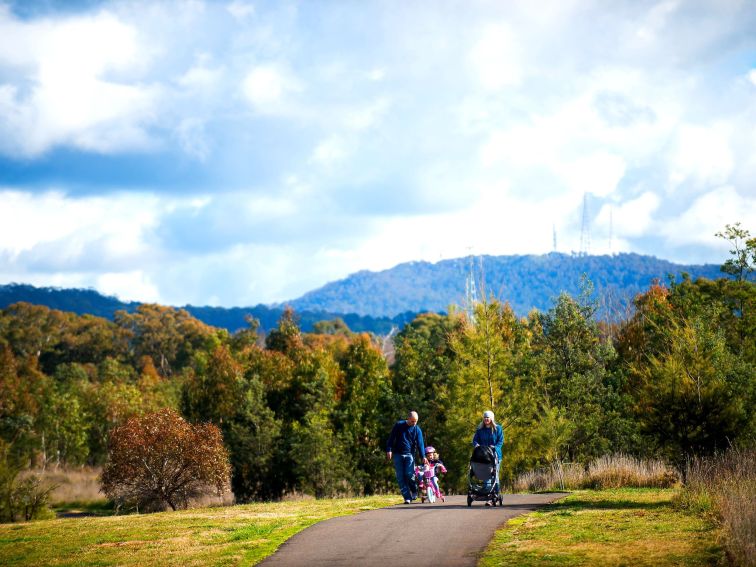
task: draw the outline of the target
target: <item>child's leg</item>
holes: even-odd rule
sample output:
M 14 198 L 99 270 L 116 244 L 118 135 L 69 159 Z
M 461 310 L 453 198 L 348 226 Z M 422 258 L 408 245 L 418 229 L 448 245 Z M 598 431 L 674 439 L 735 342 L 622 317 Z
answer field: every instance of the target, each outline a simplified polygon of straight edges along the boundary
M 437 480 L 437 477 L 434 477 L 431 479 L 431 483 L 435 494 L 437 498 L 441 498 L 442 496 Z

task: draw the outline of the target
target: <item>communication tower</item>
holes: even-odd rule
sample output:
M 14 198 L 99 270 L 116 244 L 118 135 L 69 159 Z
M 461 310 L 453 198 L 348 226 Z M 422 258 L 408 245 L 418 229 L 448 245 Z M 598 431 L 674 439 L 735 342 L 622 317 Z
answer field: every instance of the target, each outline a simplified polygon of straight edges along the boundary
M 466 279 L 466 310 L 468 321 L 474 324 L 475 318 L 474 306 L 478 302 L 474 270 L 474 256 L 470 253 L 469 260 L 469 270 Z
M 557 250 L 557 235 L 556 231 L 555 224 L 552 225 L 553 233 L 553 251 L 556 252 Z
M 584 193 L 582 217 L 579 255 L 584 256 L 590 254 L 590 224 L 588 210 L 588 194 Z

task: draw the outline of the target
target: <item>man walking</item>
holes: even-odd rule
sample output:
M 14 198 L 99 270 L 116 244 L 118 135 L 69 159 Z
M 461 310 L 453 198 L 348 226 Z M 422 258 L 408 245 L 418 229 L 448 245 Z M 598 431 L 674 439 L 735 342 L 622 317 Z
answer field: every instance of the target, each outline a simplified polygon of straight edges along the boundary
M 393 427 L 387 443 L 386 453 L 389 460 L 393 459 L 396 476 L 405 504 L 409 504 L 417 498 L 417 488 L 414 476 L 414 453 L 418 451 L 424 463 L 428 463 L 425 457 L 425 449 L 422 431 L 418 425 L 418 413 L 412 410 L 406 419 L 397 421 Z

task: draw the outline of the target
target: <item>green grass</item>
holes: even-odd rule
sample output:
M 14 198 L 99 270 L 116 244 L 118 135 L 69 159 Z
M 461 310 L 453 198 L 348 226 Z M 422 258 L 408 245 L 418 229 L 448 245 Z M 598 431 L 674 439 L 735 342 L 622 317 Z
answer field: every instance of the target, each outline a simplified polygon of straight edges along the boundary
M 183 567 L 213 565 L 253 565 L 274 552 L 286 540 L 299 531 L 321 520 L 394 504 L 400 501 L 396 495 L 361 498 L 325 500 L 304 500 L 197 509 L 184 511 L 120 516 L 58 519 L 18 524 L 0 524 L 0 566 L 30 565 L 94 566 L 101 565 L 179 565 Z
M 597 491 L 577 491 L 561 501 L 530 514 L 513 519 L 497 532 L 480 561 L 480 567 L 491 567 L 500 565 L 529 566 L 557 565 L 562 566 L 592 565 L 601 566 L 698 566 L 724 564 L 724 552 L 717 543 L 717 529 L 711 521 L 702 516 L 686 512 L 673 505 L 673 498 L 679 489 L 648 489 L 626 488 Z

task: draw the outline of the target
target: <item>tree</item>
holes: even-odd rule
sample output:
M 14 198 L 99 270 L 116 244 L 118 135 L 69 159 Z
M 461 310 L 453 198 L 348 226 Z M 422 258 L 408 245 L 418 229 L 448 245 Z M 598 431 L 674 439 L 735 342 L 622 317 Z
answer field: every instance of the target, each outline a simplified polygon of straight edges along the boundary
M 217 330 L 197 320 L 184 310 L 152 304 L 139 305 L 135 313 L 117 311 L 114 318 L 118 326 L 130 333 L 133 358 L 135 362 L 145 355 L 151 357 L 163 376 L 169 376 L 175 371 L 189 364 L 195 351 L 200 350 L 210 350 L 220 343 Z
M 690 455 L 711 453 L 753 435 L 756 416 L 756 383 L 753 379 L 753 364 L 728 345 L 723 304 L 704 295 L 696 296 L 697 287 L 683 281 L 682 290 L 675 287 L 671 293 L 664 288 L 653 288 L 636 300 L 636 313 L 623 330 L 618 344 L 627 368 L 629 389 L 633 396 L 637 421 L 655 448 L 680 464 Z
M 229 450 L 232 469 L 231 483 L 237 501 L 242 502 L 255 498 L 275 498 L 281 495 L 272 465 L 280 426 L 274 417 L 274 413 L 266 404 L 265 392 L 260 374 L 270 375 L 275 366 L 266 364 L 272 356 L 281 356 L 276 353 L 267 353 L 250 341 L 240 352 L 231 352 L 224 346 L 217 347 L 210 357 L 196 355 L 195 367 L 186 380 L 182 394 L 182 406 L 184 415 L 194 422 L 211 421 L 220 427 Z
M 101 479 L 103 492 L 118 503 L 133 503 L 140 507 L 157 508 L 167 505 L 174 509 L 187 507 L 189 499 L 213 489 L 220 495 L 228 485 L 230 469 L 228 453 L 224 446 L 219 428 L 212 424 L 191 425 L 172 409 L 164 409 L 158 412 L 138 418 L 133 418 L 111 432 L 108 460 L 104 467 Z
M 63 464 L 78 465 L 83 463 L 88 455 L 87 438 L 86 416 L 82 411 L 80 401 L 74 393 L 63 388 L 53 386 L 47 388 L 42 404 L 40 414 L 35 423 L 35 430 L 40 437 L 40 443 L 44 469 L 50 461 L 54 462 L 56 468 Z
M 716 236 L 724 239 L 730 242 L 733 247 L 729 252 L 734 258 L 727 259 L 721 267 L 721 271 L 735 277 L 737 281 L 747 281 L 752 273 L 756 270 L 756 237 L 750 237 L 750 233 L 747 229 L 742 229 L 739 222 L 733 225 L 727 224 L 724 230 L 715 234 Z
M 367 334 L 354 336 L 345 354 L 338 360 L 342 379 L 338 388 L 340 392 L 334 413 L 334 424 L 354 471 L 350 478 L 353 489 L 359 493 L 372 494 L 386 488 L 391 479 L 389 471 L 385 465 L 384 440 L 391 422 L 390 407 L 390 384 L 387 365 L 380 351 L 371 342 Z
M 503 483 L 511 478 L 524 461 L 533 460 L 533 429 L 538 407 L 533 373 L 528 358 L 532 333 L 515 315 L 510 305 L 491 298 L 475 305 L 475 318 L 452 335 L 451 343 L 455 353 L 450 401 L 448 442 L 456 454 L 451 456 L 465 462 L 469 457 L 474 428 L 480 423 L 482 411 L 487 409 L 494 410 L 496 421 L 504 429 L 505 445 L 500 472 Z
M 544 374 L 541 382 L 542 394 L 546 408 L 560 408 L 572 424 L 571 434 L 564 447 L 571 461 L 604 455 L 613 447 L 618 447 L 622 440 L 611 432 L 624 430 L 624 426 L 614 420 L 623 421 L 622 411 L 608 411 L 611 405 L 617 405 L 617 393 L 612 385 L 612 378 L 607 369 L 616 355 L 614 348 L 608 340 L 602 340 L 593 316 L 596 306 L 590 300 L 592 289 L 589 282 L 584 281 L 584 288 L 579 301 L 566 294 L 560 295 L 553 308 L 546 313 L 537 315 L 536 320 L 540 331 L 534 334 L 535 355 L 543 365 Z

